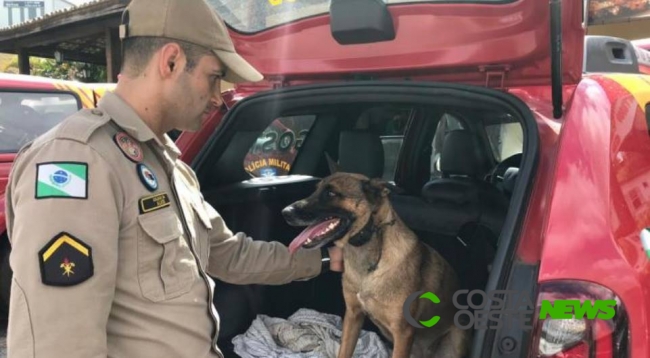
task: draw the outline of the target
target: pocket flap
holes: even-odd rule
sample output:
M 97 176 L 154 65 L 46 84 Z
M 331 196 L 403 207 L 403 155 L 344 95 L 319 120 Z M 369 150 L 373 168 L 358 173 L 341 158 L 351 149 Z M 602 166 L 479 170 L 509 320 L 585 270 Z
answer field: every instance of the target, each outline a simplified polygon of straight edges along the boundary
M 170 209 L 171 210 L 163 210 L 152 213 L 140 215 L 138 218 L 139 223 L 145 232 L 158 243 L 163 244 L 178 238 L 182 232 L 182 223 L 174 211 Z
M 207 211 L 202 202 L 197 200 L 192 200 L 191 203 L 193 208 L 200 220 L 207 229 L 210 230 L 212 229 L 211 221 L 209 220 L 209 216 Z

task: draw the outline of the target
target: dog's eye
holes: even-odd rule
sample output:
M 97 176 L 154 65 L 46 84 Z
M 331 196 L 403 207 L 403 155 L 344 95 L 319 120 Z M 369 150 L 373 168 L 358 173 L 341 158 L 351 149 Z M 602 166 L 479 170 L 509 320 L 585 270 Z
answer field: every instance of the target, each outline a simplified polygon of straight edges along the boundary
M 334 197 L 338 196 L 337 195 L 336 193 L 330 190 L 327 190 L 326 193 L 327 196 L 331 198 Z

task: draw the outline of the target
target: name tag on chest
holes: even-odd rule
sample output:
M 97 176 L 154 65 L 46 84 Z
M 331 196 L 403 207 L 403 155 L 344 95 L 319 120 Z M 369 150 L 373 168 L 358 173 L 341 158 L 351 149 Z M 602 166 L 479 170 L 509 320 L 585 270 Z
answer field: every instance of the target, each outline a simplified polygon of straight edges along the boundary
M 140 214 L 148 213 L 170 206 L 171 202 L 169 197 L 167 193 L 162 193 L 158 194 L 144 197 L 139 200 L 139 210 Z

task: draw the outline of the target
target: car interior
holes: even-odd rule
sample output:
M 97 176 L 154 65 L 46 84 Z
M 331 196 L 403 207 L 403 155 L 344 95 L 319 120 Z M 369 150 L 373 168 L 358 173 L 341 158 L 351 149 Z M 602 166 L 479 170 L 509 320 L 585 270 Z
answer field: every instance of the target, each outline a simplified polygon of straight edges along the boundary
M 198 173 L 205 199 L 220 213 L 231 230 L 244 232 L 255 240 L 279 241 L 287 245 L 303 229 L 289 226 L 280 214 L 284 207 L 311 194 L 319 180 L 331 174 L 335 166 L 339 171 L 363 174 L 371 178 L 382 178 L 400 188 L 389 196 L 396 212 L 420 239 L 437 250 L 456 270 L 464 288 L 471 290 L 485 288 L 518 175 L 523 145 L 522 126 L 513 115 L 497 110 L 436 106 L 399 102 L 359 102 L 330 106 L 314 106 L 256 116 L 249 112 L 241 112 L 234 127 L 222 129 L 230 133 L 226 145 L 209 149 Z M 216 280 L 215 304 L 221 315 L 220 347 L 231 357 L 232 337 L 245 332 L 258 314 L 286 318 L 302 307 L 344 317 L 345 305 L 342 295 L 340 273 L 329 272 L 307 281 L 299 281 L 280 286 L 264 285 L 236 285 Z M 247 156 L 264 131 L 276 121 L 276 126 L 291 130 L 289 126 L 278 126 L 277 121 L 299 117 L 312 118 L 311 127 L 291 161 L 290 175 L 257 177 L 245 170 Z M 379 332 L 370 320 L 366 320 L 363 329 Z M 280 150 L 276 145 L 267 154 L 270 158 Z
M 49 130 L 66 118 L 82 108 L 80 101 L 72 95 L 67 93 L 7 92 L 0 91 L 0 139 L 0 153 L 13 153 L 18 151 L 23 145 Z

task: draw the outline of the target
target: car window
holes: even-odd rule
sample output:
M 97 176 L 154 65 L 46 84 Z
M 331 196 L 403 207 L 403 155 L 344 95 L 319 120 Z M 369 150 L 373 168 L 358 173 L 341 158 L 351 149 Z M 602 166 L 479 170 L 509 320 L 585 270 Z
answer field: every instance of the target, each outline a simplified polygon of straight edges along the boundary
M 66 118 L 81 109 L 81 105 L 77 98 L 71 94 L 63 93 L 12 92 L 0 92 L 0 153 L 15 153 L 23 146 L 55 126 Z
M 272 27 L 308 17 L 328 13 L 330 8 L 330 0 L 208 0 L 208 2 L 221 16 L 227 24 L 240 32 L 247 33 L 257 32 Z M 382 0 L 388 4 L 410 3 L 427 2 L 451 2 L 448 0 Z M 503 0 L 476 0 L 478 2 L 495 3 Z M 459 2 L 467 2 L 464 0 L 456 0 Z
M 444 114 L 438 123 L 434 137 L 432 141 L 432 148 L 430 172 L 430 179 L 442 178 L 442 173 L 440 169 L 440 159 L 445 137 L 448 132 L 455 130 L 464 130 L 465 128 L 459 119 L 450 114 Z
M 498 163 L 513 155 L 523 153 L 523 129 L 520 123 L 499 123 L 501 124 L 489 125 L 485 127 L 488 138 L 495 158 Z
M 267 177 L 287 175 L 290 174 L 293 163 L 299 152 L 304 141 L 307 137 L 316 117 L 315 115 L 299 115 L 279 118 L 273 121 L 262 133 L 249 150 L 245 158 L 243 165 L 247 173 L 253 177 Z

